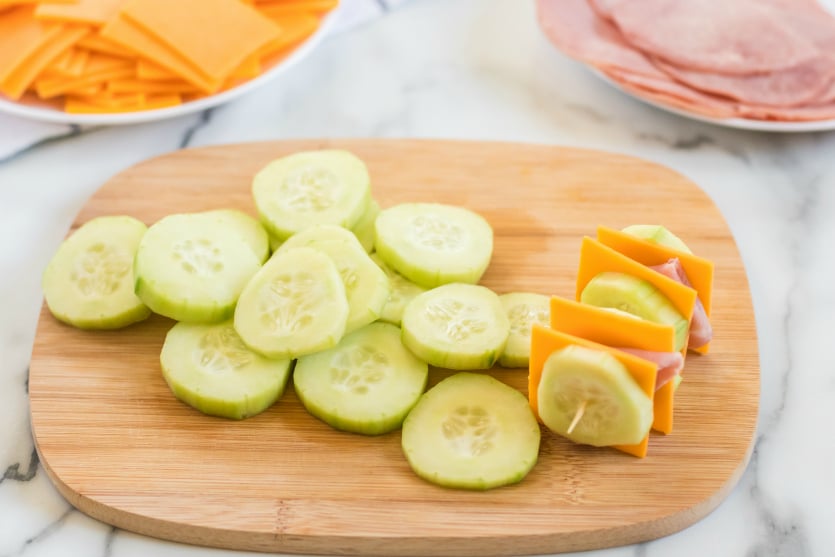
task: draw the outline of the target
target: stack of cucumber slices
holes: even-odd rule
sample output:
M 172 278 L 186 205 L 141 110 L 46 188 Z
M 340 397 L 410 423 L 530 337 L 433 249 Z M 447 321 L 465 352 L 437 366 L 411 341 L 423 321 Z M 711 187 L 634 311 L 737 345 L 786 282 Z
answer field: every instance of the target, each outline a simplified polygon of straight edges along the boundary
M 548 296 L 529 293 L 498 294 L 478 283 L 491 261 L 494 231 L 483 217 L 466 208 L 434 203 L 406 203 L 382 209 L 372 197 L 369 173 L 363 161 L 345 150 L 299 152 L 268 163 L 253 179 L 252 193 L 258 219 L 233 209 L 170 215 L 148 226 L 129 216 L 104 216 L 85 223 L 61 245 L 44 273 L 43 286 L 47 306 L 58 320 L 85 329 L 116 329 L 136 323 L 156 312 L 177 322 L 167 333 L 160 356 L 162 374 L 175 397 L 205 414 L 233 419 L 249 418 L 270 408 L 281 396 L 292 374 L 296 394 L 310 414 L 339 430 L 370 436 L 401 429 L 402 452 L 417 475 L 435 484 L 468 489 L 487 489 L 521 481 L 538 461 L 540 427 L 524 394 L 485 374 L 472 372 L 500 366 L 527 368 L 531 325 L 548 321 Z M 426 391 L 430 365 L 457 372 Z

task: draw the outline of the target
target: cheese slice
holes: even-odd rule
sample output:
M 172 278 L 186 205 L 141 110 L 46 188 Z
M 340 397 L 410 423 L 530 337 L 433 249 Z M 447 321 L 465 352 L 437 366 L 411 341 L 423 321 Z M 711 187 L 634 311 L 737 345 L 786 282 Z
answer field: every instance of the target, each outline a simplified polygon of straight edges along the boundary
M 83 36 L 89 32 L 87 28 L 71 27 L 64 27 L 59 32 L 44 43 L 20 64 L 18 68 L 4 79 L 0 85 L 0 91 L 12 99 L 20 99 L 27 89 L 53 60 L 68 49 Z
M 614 348 L 630 348 L 661 352 L 675 352 L 675 331 L 673 326 L 660 324 L 624 315 L 564 298 L 553 296 L 550 302 L 550 327 L 557 331 L 579 337 Z M 667 434 L 672 432 L 674 406 L 673 401 L 674 389 L 667 389 L 668 385 L 673 385 L 672 380 L 655 392 L 653 400 L 653 420 L 652 429 Z
M 106 39 L 97 33 L 95 33 L 85 37 L 78 42 L 77 46 L 91 51 L 129 58 L 137 55 L 130 49 L 126 48 Z
M 89 24 L 99 26 L 104 24 L 116 15 L 125 0 L 78 0 L 71 4 L 40 4 L 35 11 L 35 16 L 40 19 L 60 22 Z
M 70 96 L 66 98 L 64 109 L 69 113 L 81 114 L 112 113 L 131 112 L 166 108 L 178 105 L 182 102 L 180 96 L 175 94 L 162 94 L 160 95 L 148 95 L 144 97 L 144 101 L 135 105 L 115 106 L 103 106 L 90 103 L 81 98 Z
M 107 86 L 107 90 L 112 93 L 118 93 L 122 94 L 129 93 L 156 94 L 167 93 L 194 93 L 200 91 L 195 86 L 182 80 L 154 81 L 132 78 L 127 79 L 111 80 Z
M 282 31 L 280 35 L 273 40 L 261 47 L 258 51 L 263 58 L 270 57 L 283 52 L 299 43 L 314 33 L 318 28 L 320 22 L 319 18 L 309 13 L 297 13 L 299 14 L 280 15 L 275 17 L 274 21 L 278 24 Z
M 135 75 L 134 64 L 130 61 L 125 61 L 120 64 L 116 63 L 108 63 L 98 60 L 92 55 L 84 74 L 77 78 L 50 78 L 38 79 L 35 83 L 35 89 L 39 97 L 45 99 L 56 97 L 77 90 L 103 83 L 110 80 L 127 78 Z
M 249 56 L 268 43 L 280 36 L 281 30 L 276 24 L 253 8 L 236 0 L 179 0 L 175 2 L 168 0 L 129 0 L 122 8 L 122 13 L 211 78 L 223 80 Z
M 660 265 L 672 258 L 678 258 L 692 286 L 696 291 L 709 317 L 711 309 L 714 274 L 714 264 L 710 260 L 654 243 L 611 228 L 600 226 L 597 231 L 597 239 L 603 244 L 612 248 L 626 256 L 648 266 Z
M 76 46 L 69 48 L 51 62 L 45 70 L 51 75 L 70 77 L 77 77 L 83 74 L 90 52 L 85 49 L 77 48 L 77 41 Z
M 316 13 L 325 13 L 337 7 L 340 0 L 271 0 L 273 1 L 257 2 L 257 9 L 269 17 L 274 18 L 279 17 L 283 15 L 294 14 L 301 12 Z
M 199 88 L 204 92 L 213 93 L 220 88 L 222 81 L 210 77 L 194 68 L 186 60 L 157 39 L 146 32 L 131 21 L 120 15 L 115 17 L 101 29 L 100 34 L 105 38 L 132 50 Z
M 581 246 L 580 261 L 576 285 L 576 299 L 579 300 L 582 292 L 585 287 L 594 277 L 603 272 L 618 272 L 634 276 L 649 282 L 668 298 L 685 319 L 691 320 L 697 296 L 696 290 L 667 277 L 605 245 L 589 237 L 584 237 Z
M 22 6 L 8 11 L 0 15 L 0 83 L 4 82 L 25 60 L 31 56 L 45 43 L 59 33 L 61 26 L 45 23 L 34 19 L 34 9 L 29 6 Z
M 623 364 L 642 391 L 652 400 L 655 395 L 655 383 L 657 372 L 657 368 L 655 364 L 627 353 L 588 340 L 534 324 L 532 329 L 531 344 L 531 350 L 528 385 L 529 402 L 534 413 L 540 421 L 538 410 L 539 406 L 538 395 L 538 389 L 545 363 L 549 356 L 554 352 L 571 345 L 577 345 L 610 353 Z M 618 445 L 613 448 L 641 458 L 647 455 L 649 434 L 641 442 L 635 445 Z
M 137 77 L 144 80 L 168 80 L 179 79 L 178 75 L 148 60 L 140 58 L 137 62 Z

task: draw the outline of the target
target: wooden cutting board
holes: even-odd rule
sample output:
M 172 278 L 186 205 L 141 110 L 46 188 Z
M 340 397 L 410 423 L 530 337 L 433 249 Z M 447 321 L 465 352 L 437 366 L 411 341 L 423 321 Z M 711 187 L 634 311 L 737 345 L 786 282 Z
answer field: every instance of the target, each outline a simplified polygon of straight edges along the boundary
M 406 201 L 436 201 L 467 206 L 485 216 L 495 229 L 495 255 L 482 283 L 500 292 L 519 290 L 573 296 L 581 236 L 594 234 L 598 223 L 618 228 L 635 223 L 667 223 L 693 250 L 716 263 L 712 322 L 716 333 L 709 356 L 690 355 L 676 402 L 675 429 L 669 436 L 652 434 L 647 458 L 638 459 L 615 451 L 575 445 L 544 430 L 538 464 L 520 484 L 484 492 L 453 491 L 424 482 L 412 473 L 401 453 L 399 431 L 374 438 L 336 432 L 306 413 L 290 387 L 273 409 L 241 423 L 204 416 L 174 399 L 160 375 L 158 355 L 171 321 L 157 317 L 118 332 L 85 332 L 59 324 L 44 307 L 38 327 L 30 371 L 31 422 L 42 464 L 61 493 L 76 507 L 99 520 L 147 535 L 201 545 L 261 551 L 363 555 L 508 555 L 561 552 L 606 547 L 654 539 L 688 527 L 714 509 L 735 485 L 749 460 L 758 409 L 759 369 L 755 324 L 745 271 L 730 230 L 715 206 L 697 186 L 669 169 L 638 159 L 596 151 L 516 144 L 406 140 L 275 141 L 184 150 L 144 162 L 110 179 L 82 210 L 72 228 L 100 214 L 131 214 L 149 224 L 169 213 L 232 207 L 255 213 L 249 189 L 252 175 L 271 159 L 303 149 L 338 147 L 352 150 L 369 164 L 374 195 L 384 207 Z M 525 393 L 527 373 L 523 370 L 494 370 L 488 372 Z M 446 374 L 433 369 L 430 385 Z

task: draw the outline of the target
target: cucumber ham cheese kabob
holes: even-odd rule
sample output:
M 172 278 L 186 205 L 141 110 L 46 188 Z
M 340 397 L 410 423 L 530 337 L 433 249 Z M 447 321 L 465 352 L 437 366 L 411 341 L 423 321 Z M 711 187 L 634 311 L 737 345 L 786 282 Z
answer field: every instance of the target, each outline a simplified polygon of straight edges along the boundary
M 697 291 L 663 275 L 650 268 L 591 238 L 584 237 L 581 247 L 581 253 L 576 288 L 576 300 L 586 304 L 617 309 L 646 320 L 672 326 L 675 331 L 675 343 L 674 350 L 686 354 L 690 323 L 696 303 Z M 667 434 L 672 430 L 673 397 L 675 382 L 664 384 L 655 395 L 653 429 Z

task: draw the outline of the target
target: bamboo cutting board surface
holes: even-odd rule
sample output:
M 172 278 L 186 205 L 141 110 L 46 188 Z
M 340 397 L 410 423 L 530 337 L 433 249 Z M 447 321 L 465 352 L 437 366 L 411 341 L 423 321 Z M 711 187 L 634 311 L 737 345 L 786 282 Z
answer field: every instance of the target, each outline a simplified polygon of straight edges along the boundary
M 293 392 L 292 383 L 275 407 L 242 423 L 204 416 L 174 399 L 160 374 L 159 351 L 171 321 L 157 317 L 118 332 L 86 332 L 62 325 L 42 309 L 30 369 L 31 421 L 42 464 L 61 493 L 78 509 L 107 523 L 147 535 L 201 545 L 273 552 L 372 555 L 511 555 L 561 552 L 614 546 L 658 538 L 689 526 L 713 510 L 736 484 L 750 457 L 759 399 L 759 367 L 754 317 L 745 271 L 732 235 L 716 207 L 696 185 L 669 169 L 634 158 L 595 151 L 515 144 L 406 140 L 277 141 L 179 151 L 141 163 L 110 179 L 79 213 L 73 228 L 100 214 L 130 214 L 150 224 L 167 214 L 231 207 L 255 213 L 249 190 L 252 175 L 271 159 L 304 149 L 336 147 L 352 150 L 369 165 L 373 193 L 383 207 L 406 201 L 430 201 L 464 205 L 484 215 L 495 230 L 495 254 L 482 283 L 500 292 L 524 290 L 572 297 L 582 235 L 594 236 L 597 224 L 618 228 L 635 223 L 664 223 L 716 266 L 712 322 L 716 333 L 708 356 L 688 355 L 684 381 L 677 394 L 674 432 L 667 436 L 652 434 L 647 458 L 638 459 L 615 451 L 575 445 L 544 430 L 538 464 L 521 483 L 485 492 L 450 491 L 415 477 L 401 453 L 399 431 L 373 438 L 337 432 L 306 413 Z M 490 374 L 526 393 L 526 370 L 489 370 Z M 446 375 L 442 370 L 431 371 L 430 386 Z

